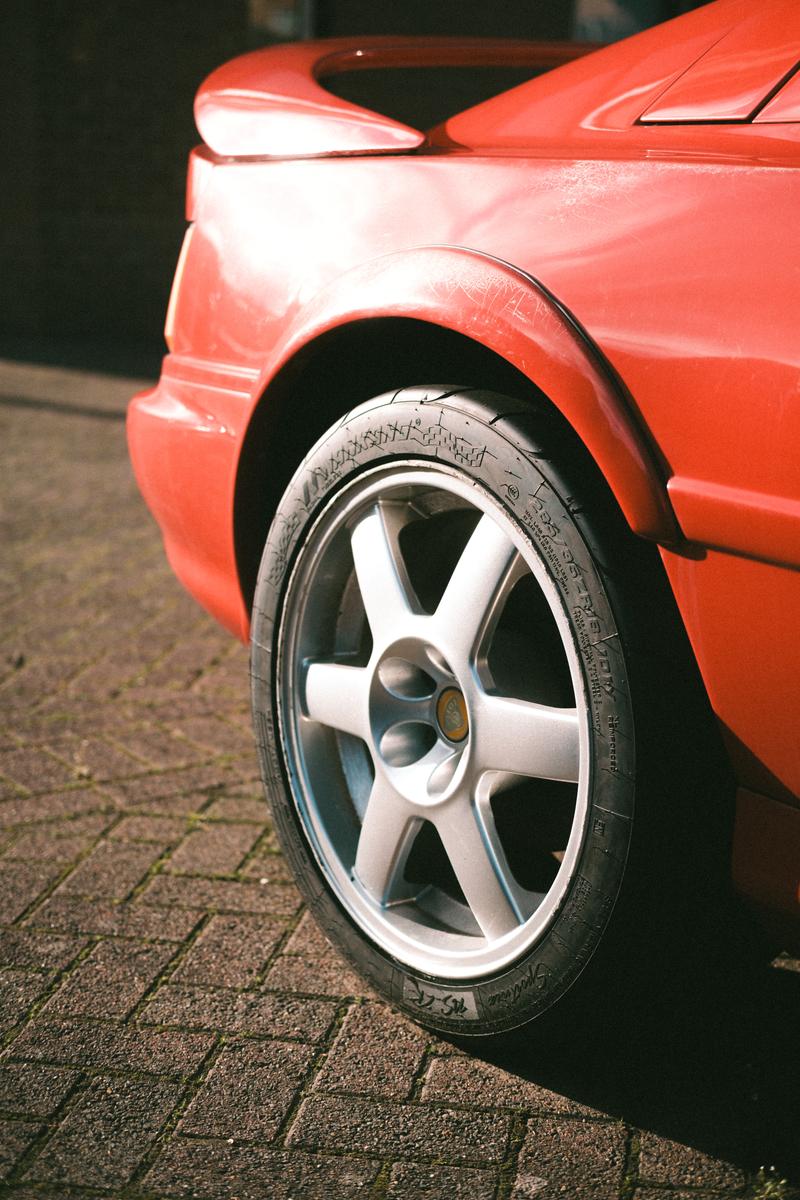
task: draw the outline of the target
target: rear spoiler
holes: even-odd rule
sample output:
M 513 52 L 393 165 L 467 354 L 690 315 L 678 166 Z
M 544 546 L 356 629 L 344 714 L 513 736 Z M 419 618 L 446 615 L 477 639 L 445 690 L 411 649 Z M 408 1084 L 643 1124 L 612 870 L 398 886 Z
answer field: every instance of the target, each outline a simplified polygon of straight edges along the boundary
M 413 151 L 424 143 L 426 134 L 378 113 L 336 97 L 322 86 L 321 80 L 347 72 L 367 69 L 413 67 L 509 67 L 554 68 L 581 56 L 596 47 L 566 42 L 536 42 L 496 39 L 385 37 L 357 41 L 341 39 L 303 42 L 266 48 L 243 55 L 216 69 L 202 84 L 195 99 L 195 120 L 203 141 L 216 155 L 227 158 L 304 157 L 356 154 L 394 154 Z

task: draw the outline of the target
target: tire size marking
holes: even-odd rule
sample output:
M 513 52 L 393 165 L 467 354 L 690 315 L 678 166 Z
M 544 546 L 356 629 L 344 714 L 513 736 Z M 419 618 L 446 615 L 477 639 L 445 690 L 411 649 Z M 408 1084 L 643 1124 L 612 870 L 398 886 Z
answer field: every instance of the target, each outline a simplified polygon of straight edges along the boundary
M 614 715 L 607 716 L 608 734 L 609 760 L 608 769 L 615 774 L 618 770 L 617 739 L 617 732 L 619 725 L 619 718 Z
M 415 979 L 405 976 L 403 988 L 403 1000 L 422 1012 L 452 1018 L 467 1020 L 478 1020 L 478 1013 L 473 991 L 460 991 L 446 990 L 427 983 L 423 985 Z

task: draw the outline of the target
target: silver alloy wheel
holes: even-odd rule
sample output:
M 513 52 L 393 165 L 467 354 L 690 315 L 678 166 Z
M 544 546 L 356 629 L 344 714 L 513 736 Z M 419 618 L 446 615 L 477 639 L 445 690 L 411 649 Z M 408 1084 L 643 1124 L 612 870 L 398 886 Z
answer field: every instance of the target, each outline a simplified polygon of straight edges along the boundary
M 396 460 L 366 472 L 336 494 L 317 519 L 303 545 L 285 591 L 276 678 L 279 721 L 295 804 L 319 865 L 348 915 L 385 953 L 425 974 L 452 979 L 478 978 L 514 962 L 542 936 L 563 901 L 584 837 L 590 779 L 589 712 L 580 657 L 560 595 L 539 555 L 506 510 L 474 480 L 439 463 Z M 537 827 L 547 831 L 536 847 Z M 536 857 L 538 876 L 527 864 Z

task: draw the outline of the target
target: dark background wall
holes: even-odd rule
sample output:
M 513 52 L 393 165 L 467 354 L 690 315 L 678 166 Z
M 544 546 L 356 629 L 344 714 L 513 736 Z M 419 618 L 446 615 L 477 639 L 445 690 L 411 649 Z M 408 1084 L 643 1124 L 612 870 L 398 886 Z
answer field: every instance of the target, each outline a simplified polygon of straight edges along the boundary
M 499 0 L 488 6 L 457 0 L 199 0 L 1 0 L 0 41 L 5 53 L 0 79 L 0 128 L 3 150 L 2 186 L 0 190 L 0 351 L 14 352 L 45 339 L 57 358 L 63 345 L 77 341 L 144 348 L 156 364 L 163 347 L 161 329 L 173 270 L 183 231 L 183 198 L 186 156 L 197 139 L 192 117 L 192 97 L 203 76 L 225 59 L 281 36 L 297 36 L 312 30 L 321 37 L 357 33 L 433 33 L 563 38 L 575 31 L 575 3 L 591 6 L 594 0 Z M 622 0 L 642 26 L 667 15 L 665 0 Z
M 0 7 L 0 44 L 7 48 L 0 86 L 4 158 L 0 211 L 0 325 L 6 333 L 119 340 L 133 343 L 157 340 L 183 228 L 182 201 L 187 151 L 197 140 L 192 117 L 192 99 L 199 80 L 221 61 L 250 47 L 246 0 L 174 0 L 154 5 L 135 0 L 2 0 Z

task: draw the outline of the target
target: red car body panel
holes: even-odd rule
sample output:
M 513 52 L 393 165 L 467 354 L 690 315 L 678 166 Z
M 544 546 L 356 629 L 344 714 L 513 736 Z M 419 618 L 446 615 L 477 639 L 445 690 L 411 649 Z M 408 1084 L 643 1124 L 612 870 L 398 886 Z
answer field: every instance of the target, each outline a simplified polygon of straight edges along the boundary
M 243 447 L 255 410 L 270 403 L 272 381 L 321 335 L 367 319 L 408 317 L 462 333 L 515 366 L 548 396 L 586 443 L 634 531 L 657 542 L 742 789 L 734 872 L 741 891 L 797 922 L 800 849 L 800 757 L 797 734 L 800 598 L 800 351 L 794 329 L 800 289 L 800 232 L 794 217 L 800 155 L 795 76 L 787 80 L 789 59 L 800 59 L 800 12 L 790 0 L 769 0 L 753 18 L 742 0 L 722 1 L 571 63 L 448 121 L 424 139 L 387 118 L 369 121 L 320 89 L 320 61 L 359 59 L 358 47 L 316 45 L 256 52 L 210 76 L 198 98 L 199 127 L 226 156 L 194 152 L 187 201 L 191 225 L 169 307 L 169 353 L 157 388 L 134 399 L 129 414 L 129 445 L 140 486 L 161 526 L 172 566 L 191 592 L 234 633 L 246 639 L 249 621 L 235 550 L 234 505 Z M 376 61 L 464 61 L 464 44 L 375 45 Z M 263 157 L 265 145 L 289 146 L 304 121 L 297 157 Z M 777 827 L 794 850 L 778 863 L 766 853 Z M 752 820 L 755 794 L 772 797 Z M 231 98 L 244 91 L 245 118 Z M 741 50 L 744 28 L 755 52 Z
M 800 77 L 794 75 L 760 111 L 754 117 L 754 123 L 769 123 L 796 122 L 800 120 Z
M 642 122 L 722 121 L 747 120 L 752 117 L 763 102 L 793 71 L 800 56 L 800 40 L 789 28 L 781 40 L 776 40 L 774 19 L 770 15 L 751 11 L 751 15 L 728 32 L 715 44 L 642 114 Z

